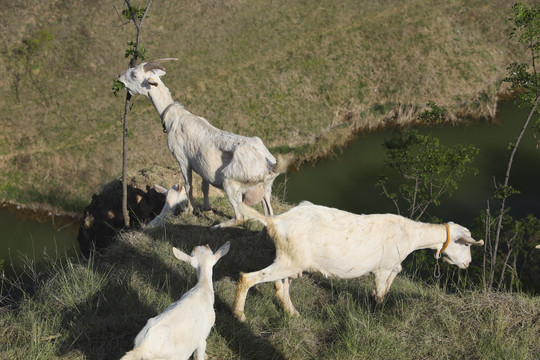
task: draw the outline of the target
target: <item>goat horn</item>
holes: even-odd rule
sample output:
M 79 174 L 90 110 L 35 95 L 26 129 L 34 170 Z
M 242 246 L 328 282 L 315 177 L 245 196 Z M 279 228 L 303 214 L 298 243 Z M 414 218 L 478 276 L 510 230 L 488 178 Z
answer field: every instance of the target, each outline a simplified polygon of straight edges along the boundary
M 160 63 L 152 62 L 148 62 L 150 63 L 146 63 L 143 67 L 143 70 L 146 72 L 154 69 L 158 69 L 164 71 L 165 71 L 165 68 Z
M 161 59 L 153 60 L 152 62 L 158 63 L 162 63 L 168 61 L 176 61 L 179 59 L 177 58 L 163 58 Z

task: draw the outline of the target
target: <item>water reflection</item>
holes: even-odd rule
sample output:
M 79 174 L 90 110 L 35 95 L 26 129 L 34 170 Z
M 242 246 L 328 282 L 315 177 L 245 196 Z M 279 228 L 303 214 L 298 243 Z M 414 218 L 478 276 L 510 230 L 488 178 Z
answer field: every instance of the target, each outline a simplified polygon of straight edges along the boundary
M 1 231 L 0 240 L 0 261 L 3 260 L 3 268 L 8 274 L 19 273 L 23 265 L 23 258 L 39 267 L 43 260 L 44 253 L 53 258 L 67 254 L 73 254 L 77 251 L 78 247 L 76 240 L 79 221 L 71 219 L 54 217 L 46 215 L 32 218 L 27 215 L 5 207 L 0 207 L 0 227 Z

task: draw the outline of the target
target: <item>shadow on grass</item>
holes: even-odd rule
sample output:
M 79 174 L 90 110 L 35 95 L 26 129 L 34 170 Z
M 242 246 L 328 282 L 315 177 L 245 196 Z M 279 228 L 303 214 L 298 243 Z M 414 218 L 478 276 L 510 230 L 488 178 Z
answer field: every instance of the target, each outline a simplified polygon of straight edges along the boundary
M 62 329 L 68 329 L 68 336 L 59 338 L 61 352 L 66 356 L 77 350 L 90 360 L 107 359 L 117 359 L 133 347 L 134 338 L 143 327 L 148 319 L 160 313 L 164 309 L 156 309 L 157 298 L 170 297 L 175 301 L 197 283 L 195 271 L 189 265 L 179 262 L 166 263 L 156 254 L 155 247 L 172 245 L 188 253 L 196 246 L 208 244 L 214 251 L 227 241 L 231 240 L 231 251 L 214 266 L 213 282 L 226 278 L 236 281 L 240 271 L 251 271 L 267 265 L 273 260 L 275 251 L 271 240 L 257 232 L 238 228 L 213 230 L 203 226 L 187 225 L 175 225 L 167 229 L 144 231 L 146 236 L 151 237 L 143 247 L 124 240 L 113 243 L 106 252 L 95 257 L 92 272 L 107 275 L 105 284 L 100 291 L 64 312 L 61 317 Z M 216 294 L 216 317 L 215 330 L 226 340 L 230 350 L 241 359 L 286 359 L 268 340 L 254 334 L 247 325 L 236 320 L 227 302 Z M 151 293 L 150 298 L 156 301 L 146 300 L 141 294 Z M 258 354 L 254 358 L 246 354 Z M 123 236 L 130 236 L 128 232 Z
M 232 308 L 222 299 L 218 296 L 216 296 L 215 308 L 217 313 L 216 318 L 215 330 L 225 339 L 228 345 L 237 355 L 241 359 L 249 360 L 253 359 L 264 360 L 284 360 L 287 358 L 279 351 L 266 339 L 260 336 L 254 334 L 246 323 L 241 322 L 232 315 Z
M 370 273 L 357 278 L 351 279 L 332 279 L 326 278 L 317 274 L 311 275 L 315 285 L 319 287 L 336 299 L 344 295 L 353 300 L 354 305 L 372 313 L 378 313 L 386 311 L 391 312 L 398 310 L 408 303 L 415 303 L 424 297 L 418 292 L 402 292 L 393 284 L 387 293 L 382 304 L 377 304 L 371 294 L 375 289 L 375 285 L 373 277 Z

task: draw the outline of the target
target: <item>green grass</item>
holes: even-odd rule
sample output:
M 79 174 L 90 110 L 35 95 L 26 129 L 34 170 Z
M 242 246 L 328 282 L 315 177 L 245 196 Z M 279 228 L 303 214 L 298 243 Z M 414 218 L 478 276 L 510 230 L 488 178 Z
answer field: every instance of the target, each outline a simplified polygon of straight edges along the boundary
M 102 254 L 90 259 L 56 259 L 42 273 L 33 275 L 30 288 L 23 291 L 12 288 L 10 293 L 18 298 L 0 308 L 0 359 L 117 359 L 131 347 L 135 336 L 149 318 L 158 314 L 196 283 L 195 271 L 189 265 L 179 262 L 172 254 L 172 245 L 190 253 L 194 246 L 207 243 L 215 250 L 227 241 L 231 241 L 231 250 L 214 268 L 216 323 L 208 339 L 208 359 L 435 359 L 535 359 L 540 349 L 538 338 L 540 331 L 540 298 L 517 293 L 486 293 L 468 290 L 447 292 L 435 285 L 413 280 L 405 275 L 398 276 L 382 306 L 374 306 L 369 297 L 373 284 L 371 276 L 350 280 L 328 279 L 316 274 L 307 274 L 291 283 L 291 299 L 302 316 L 293 318 L 284 314 L 274 294 L 273 283 L 259 284 L 249 291 L 246 304 L 247 322 L 236 321 L 231 312 L 239 273 L 258 270 L 273 262 L 274 250 L 271 240 L 260 232 L 261 226 L 251 224 L 235 229 L 212 230 L 208 227 L 232 215 L 230 206 L 224 198 L 211 199 L 216 212 L 175 217 L 170 224 L 160 229 L 124 232 L 118 234 L 117 241 Z M 279 214 L 290 206 L 275 202 L 274 208 Z M 4 291 L 8 291 L 10 283 L 4 279 L 1 284 Z
M 498 94 L 506 91 L 500 80 L 505 77 L 507 65 L 526 56 L 508 38 L 510 1 L 386 1 L 324 0 L 303 2 L 276 0 L 270 6 L 263 0 L 208 3 L 164 0 L 152 4 L 142 35 L 142 43 L 151 58 L 178 57 L 179 61 L 167 64 L 168 73 L 163 79 L 177 100 L 218 127 L 245 135 L 261 137 L 269 147 L 291 149 L 300 158 L 310 160 L 332 152 L 335 147 L 345 145 L 357 132 L 372 129 L 388 122 L 404 123 L 412 120 L 430 99 L 447 108 L 452 118 L 494 116 Z M 7 3 L 0 41 L 0 70 L 4 75 L 0 82 L 0 183 L 12 186 L 0 192 L 1 200 L 49 201 L 58 206 L 80 207 L 79 201 L 70 202 L 67 198 L 88 199 L 105 183 L 118 176 L 121 168 L 121 121 L 124 93 L 115 99 L 111 90 L 113 77 L 128 65 L 123 55 L 129 40 L 133 40 L 135 32 L 132 25 L 122 26 L 114 7 L 122 9 L 123 1 L 53 2 L 30 0 Z M 129 169 L 140 169 L 152 165 L 177 166 L 167 149 L 157 114 L 148 100 L 137 97 L 129 122 Z M 25 71 L 25 58 L 17 57 L 17 52 L 30 38 L 38 41 L 43 33 L 52 35 L 31 53 L 29 72 Z M 33 188 L 44 194 L 58 194 L 54 197 L 26 199 L 24 193 Z

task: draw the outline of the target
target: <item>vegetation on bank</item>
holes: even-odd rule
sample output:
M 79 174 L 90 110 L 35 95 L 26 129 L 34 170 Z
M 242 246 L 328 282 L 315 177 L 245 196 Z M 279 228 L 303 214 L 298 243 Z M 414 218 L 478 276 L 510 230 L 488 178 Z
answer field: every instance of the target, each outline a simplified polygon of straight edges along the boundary
M 153 4 L 142 35 L 148 58 L 179 57 L 179 62 L 168 64 L 166 81 L 176 99 L 220 128 L 262 138 L 275 151 L 291 151 L 305 159 L 323 156 L 335 147 L 346 143 L 357 131 L 414 120 L 430 98 L 447 110 L 451 120 L 465 116 L 488 117 L 495 114 L 497 95 L 505 92 L 502 82 L 508 63 L 524 58 L 514 43 L 508 40 L 510 3 L 500 0 L 488 3 L 481 1 L 336 1 L 326 0 L 303 2 L 277 1 L 270 6 L 263 0 L 250 1 L 206 2 L 164 0 Z M 5 3 L 0 44 L 0 70 L 5 74 L 0 83 L 0 181 L 0 199 L 54 204 L 68 210 L 81 210 L 101 185 L 121 173 L 122 101 L 111 95 L 111 79 L 128 65 L 118 54 L 132 38 L 132 26 L 122 26 L 121 11 L 124 1 L 30 1 Z M 129 168 L 140 169 L 154 164 L 176 166 L 167 150 L 159 121 L 149 101 L 136 100 L 129 125 Z
M 208 340 L 207 353 L 210 359 L 341 359 L 384 358 L 400 359 L 443 358 L 535 359 L 540 350 L 538 335 L 540 331 L 540 298 L 518 293 L 492 293 L 455 287 L 445 275 L 439 283 L 419 281 L 406 274 L 399 275 L 382 306 L 377 308 L 369 297 L 374 285 L 371 276 L 350 280 L 327 279 L 319 275 L 306 274 L 291 284 L 291 297 L 301 316 L 296 318 L 286 317 L 274 295 L 273 283 L 260 284 L 249 291 L 246 306 L 247 323 L 239 323 L 231 313 L 239 273 L 261 269 L 273 260 L 274 246 L 259 225 L 252 223 L 240 228 L 213 230 L 208 227 L 232 216 L 232 210 L 225 198 L 212 198 L 214 212 L 177 216 L 164 228 L 120 233 L 117 241 L 103 253 L 90 259 L 62 259 L 52 263 L 43 273 L 33 275 L 32 290 L 14 291 L 19 297 L 15 303 L 4 297 L 0 315 L 0 357 L 12 359 L 117 359 L 131 347 L 135 336 L 149 318 L 159 313 L 196 283 L 196 275 L 191 267 L 176 260 L 172 253 L 172 245 L 189 253 L 194 246 L 208 243 L 214 250 L 227 241 L 231 240 L 231 250 L 214 268 L 217 320 Z M 284 212 L 290 206 L 274 202 L 276 212 Z M 465 276 L 467 271 L 458 270 Z

